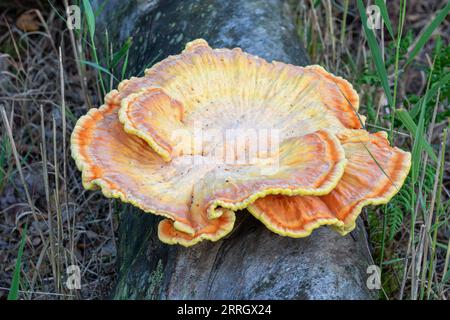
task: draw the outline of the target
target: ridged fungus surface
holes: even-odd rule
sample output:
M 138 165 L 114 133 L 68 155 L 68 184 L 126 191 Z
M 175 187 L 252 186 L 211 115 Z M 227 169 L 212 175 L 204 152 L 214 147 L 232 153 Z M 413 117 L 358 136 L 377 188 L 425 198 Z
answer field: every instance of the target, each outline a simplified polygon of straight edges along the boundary
M 369 133 L 364 128 L 364 117 L 358 114 L 359 97 L 349 82 L 329 73 L 319 66 L 300 67 L 274 61 L 269 62 L 238 49 L 211 49 L 205 40 L 198 39 L 189 43 L 181 54 L 168 57 L 147 70 L 144 77 L 125 80 L 105 97 L 105 105 L 90 111 L 78 120 L 71 138 L 72 155 L 82 173 L 83 186 L 87 189 L 100 188 L 106 197 L 118 198 L 147 212 L 166 217 L 159 223 L 158 234 L 162 242 L 190 246 L 204 239 L 215 241 L 223 237 L 233 229 L 236 211 L 246 209 L 275 233 L 292 237 L 305 237 L 320 225 L 329 225 L 344 235 L 355 227 L 355 220 L 365 205 L 387 203 L 403 184 L 410 167 L 410 154 L 389 145 L 385 132 Z

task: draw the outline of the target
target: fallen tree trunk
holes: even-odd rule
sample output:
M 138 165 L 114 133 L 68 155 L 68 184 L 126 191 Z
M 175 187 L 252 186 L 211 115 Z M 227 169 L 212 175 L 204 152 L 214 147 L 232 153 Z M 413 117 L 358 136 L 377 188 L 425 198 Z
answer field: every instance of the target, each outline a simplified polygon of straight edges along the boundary
M 297 239 L 282 237 L 271 232 L 244 210 L 238 213 L 235 229 L 229 236 L 215 243 L 205 241 L 190 248 L 164 245 L 157 238 L 157 225 L 160 218 L 142 212 L 124 204 L 120 213 L 118 252 L 118 281 L 112 296 L 118 299 L 372 299 L 377 294 L 366 287 L 367 267 L 372 264 L 364 229 L 361 224 L 349 235 L 344 238 L 328 228 L 320 228 L 307 238 Z M 281 0 L 245 0 L 133 1 L 109 0 L 99 18 L 99 28 L 107 28 L 110 37 L 114 43 L 121 43 L 129 36 L 133 36 L 133 44 L 129 57 L 129 75 L 137 75 L 146 67 L 170 54 L 180 53 L 186 42 L 200 37 L 206 39 L 212 47 L 238 47 L 269 60 L 277 60 L 303 66 L 309 62 L 300 44 L 289 16 L 287 6 Z M 102 1 L 93 1 L 98 6 Z

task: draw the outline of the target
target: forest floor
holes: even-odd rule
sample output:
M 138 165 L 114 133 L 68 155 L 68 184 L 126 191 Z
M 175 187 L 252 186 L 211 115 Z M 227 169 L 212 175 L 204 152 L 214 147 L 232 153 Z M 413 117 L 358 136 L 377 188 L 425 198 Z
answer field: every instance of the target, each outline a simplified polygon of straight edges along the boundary
M 107 297 L 114 282 L 116 257 L 115 236 L 116 221 L 112 211 L 112 202 L 96 192 L 88 192 L 81 186 L 81 177 L 70 155 L 69 145 L 71 133 L 76 120 L 90 108 L 99 104 L 97 86 L 96 70 L 77 65 L 69 31 L 60 15 L 64 12 L 63 7 L 53 8 L 44 0 L 25 8 L 3 8 L 0 18 L 0 105 L 5 105 L 8 129 L 1 120 L 0 150 L 0 299 L 7 296 L 11 286 L 22 235 L 27 224 L 25 248 L 23 252 L 19 297 L 23 299 L 69 299 L 73 298 L 96 299 Z M 79 266 L 82 280 L 81 290 L 67 290 L 65 283 L 68 278 L 67 267 L 72 264 Z M 31 7 L 38 11 L 28 11 Z M 87 103 L 85 96 L 91 98 Z
M 62 5 L 55 7 L 46 0 L 36 1 L 16 1 L 14 6 L 0 8 L 0 298 L 41 299 L 106 299 L 115 281 L 117 217 L 113 214 L 114 201 L 105 198 L 98 192 L 83 190 L 80 175 L 70 155 L 70 135 L 77 119 L 90 108 L 101 104 L 104 84 L 113 88 L 116 82 L 110 75 L 120 60 L 123 67 L 130 43 L 126 43 L 111 55 L 111 61 L 101 66 L 95 59 L 95 49 L 89 37 L 89 21 L 83 21 L 83 32 L 75 33 L 67 29 Z M 449 258 L 450 254 L 450 139 L 444 140 L 449 124 L 450 110 L 448 102 L 450 81 L 447 77 L 450 65 L 450 22 L 438 14 L 448 5 L 445 0 L 410 1 L 403 7 L 404 0 L 388 1 L 387 12 L 390 20 L 381 19 L 381 29 L 365 30 L 356 1 L 289 0 L 301 39 L 307 49 L 313 63 L 322 65 L 328 70 L 349 80 L 355 87 L 361 97 L 361 113 L 367 115 L 367 130 L 374 132 L 383 130 L 388 132 L 392 144 L 413 153 L 413 168 L 402 190 L 388 205 L 365 210 L 363 216 L 371 241 L 374 258 L 382 269 L 382 299 L 448 299 L 450 290 Z M 67 268 L 71 265 L 79 266 L 82 279 L 81 290 L 68 290 L 65 284 L 69 274 Z

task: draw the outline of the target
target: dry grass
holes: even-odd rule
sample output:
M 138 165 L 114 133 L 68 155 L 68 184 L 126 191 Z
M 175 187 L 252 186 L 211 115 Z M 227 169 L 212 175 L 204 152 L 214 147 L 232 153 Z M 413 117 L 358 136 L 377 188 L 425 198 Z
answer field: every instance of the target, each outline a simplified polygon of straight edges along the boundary
M 28 224 L 22 270 L 20 299 L 36 299 L 81 298 L 86 299 L 101 298 L 107 296 L 114 280 L 116 250 L 111 202 L 99 194 L 85 191 L 80 184 L 80 176 L 70 156 L 69 147 L 70 134 L 77 118 L 88 110 L 84 97 L 77 65 L 65 23 L 47 6 L 42 9 L 43 20 L 37 32 L 24 32 L 15 25 L 19 10 L 8 10 L 0 16 L 0 106 L 6 110 L 6 120 L 0 123 L 0 270 L 0 299 L 5 298 L 10 287 L 19 244 L 24 225 Z M 82 277 L 82 290 L 69 291 L 63 283 L 67 277 L 66 268 L 72 264 L 79 265 Z M 87 88 L 95 88 L 95 73 L 85 71 Z M 91 91 L 90 96 L 95 97 L 97 92 Z M 19 167 L 15 161 L 15 154 L 19 162 Z

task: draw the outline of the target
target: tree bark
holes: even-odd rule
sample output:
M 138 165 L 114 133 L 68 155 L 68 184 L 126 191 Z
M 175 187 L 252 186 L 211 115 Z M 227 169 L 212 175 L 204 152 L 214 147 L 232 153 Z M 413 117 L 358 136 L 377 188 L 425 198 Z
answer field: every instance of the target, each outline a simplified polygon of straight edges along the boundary
M 121 205 L 118 248 L 118 281 L 112 296 L 117 299 L 373 299 L 378 294 L 366 287 L 367 267 L 372 264 L 365 232 L 360 220 L 356 229 L 350 235 L 343 237 L 323 226 L 307 238 L 297 239 L 280 236 L 269 231 L 246 211 L 238 212 L 235 229 L 229 236 L 215 243 L 206 241 L 189 248 L 165 245 L 157 238 L 157 225 L 160 218 L 140 211 L 127 205 Z M 143 69 L 171 54 L 179 54 L 187 41 L 203 37 L 213 47 L 240 47 L 245 51 L 270 60 L 276 60 L 299 65 L 308 64 L 308 58 L 299 41 L 289 14 L 288 6 L 282 0 L 241 0 L 133 1 L 109 0 L 97 20 L 99 29 L 108 29 L 109 36 L 116 45 L 123 42 L 128 36 L 133 36 L 133 43 L 129 58 L 129 75 L 142 75 Z M 104 1 L 94 1 L 96 9 Z

